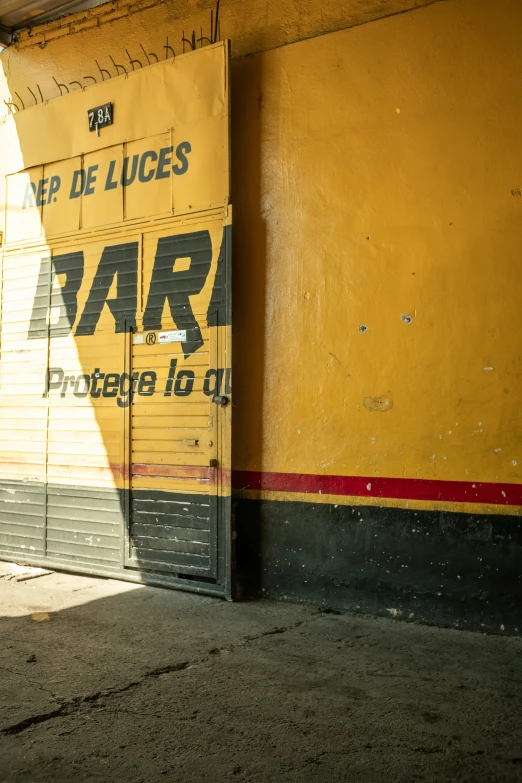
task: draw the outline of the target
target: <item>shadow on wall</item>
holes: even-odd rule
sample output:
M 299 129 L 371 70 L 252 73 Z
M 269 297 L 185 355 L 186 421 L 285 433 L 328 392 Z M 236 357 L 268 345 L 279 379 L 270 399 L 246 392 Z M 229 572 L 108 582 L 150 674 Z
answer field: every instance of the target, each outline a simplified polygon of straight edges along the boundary
M 263 118 L 262 70 L 264 65 L 262 55 L 232 61 L 231 147 L 232 151 L 232 199 L 234 214 L 233 241 L 233 329 L 234 405 L 232 429 L 232 470 L 241 470 L 247 465 L 252 469 L 262 470 L 263 465 L 263 416 L 266 352 L 265 339 L 266 299 L 267 227 L 261 200 L 263 189 L 263 175 L 261 141 Z M 251 531 L 237 528 L 236 552 L 238 568 L 237 577 L 237 593 L 254 595 L 261 576 L 261 542 L 254 553 L 249 547 L 248 559 L 243 552 L 249 545 Z

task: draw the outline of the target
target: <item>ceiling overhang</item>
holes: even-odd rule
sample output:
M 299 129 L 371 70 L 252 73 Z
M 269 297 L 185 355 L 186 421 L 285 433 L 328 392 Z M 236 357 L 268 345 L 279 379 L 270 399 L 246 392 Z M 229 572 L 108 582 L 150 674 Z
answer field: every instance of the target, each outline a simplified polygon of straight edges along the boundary
M 11 43 L 13 31 L 54 20 L 64 15 L 86 10 L 102 4 L 108 0 L 2 0 L 0 12 L 0 45 L 5 47 Z
M 12 30 L 0 24 L 0 47 L 5 47 L 10 45 L 12 38 Z

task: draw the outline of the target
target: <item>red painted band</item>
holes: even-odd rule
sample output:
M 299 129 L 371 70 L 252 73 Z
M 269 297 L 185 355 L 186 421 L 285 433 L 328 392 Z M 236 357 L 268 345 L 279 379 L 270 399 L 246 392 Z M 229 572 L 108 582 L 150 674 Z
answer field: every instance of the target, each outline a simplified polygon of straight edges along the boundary
M 522 484 L 490 483 L 398 478 L 341 476 L 245 471 L 233 471 L 233 488 L 240 490 L 262 490 L 301 493 L 339 495 L 363 497 L 434 501 L 476 503 L 498 505 L 522 506 Z

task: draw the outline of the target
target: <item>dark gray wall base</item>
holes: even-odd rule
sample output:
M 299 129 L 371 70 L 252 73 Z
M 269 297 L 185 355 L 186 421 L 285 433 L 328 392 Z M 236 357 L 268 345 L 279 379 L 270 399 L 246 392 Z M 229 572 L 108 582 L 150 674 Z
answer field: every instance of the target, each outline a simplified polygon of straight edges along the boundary
M 237 579 L 238 592 L 244 596 L 263 596 L 317 604 L 339 609 L 399 618 L 406 620 L 492 633 L 522 635 L 522 520 L 514 516 L 469 514 L 376 507 L 356 507 L 296 502 L 235 500 Z

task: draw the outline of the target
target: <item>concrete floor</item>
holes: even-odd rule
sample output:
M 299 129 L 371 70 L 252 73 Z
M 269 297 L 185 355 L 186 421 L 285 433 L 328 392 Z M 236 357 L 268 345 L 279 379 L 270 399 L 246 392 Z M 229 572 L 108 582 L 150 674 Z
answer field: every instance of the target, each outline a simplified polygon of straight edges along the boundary
M 315 607 L 269 602 L 231 604 L 205 597 L 99 579 L 53 573 L 45 575 L 0 563 L 1 638 L 0 721 L 0 781 L 32 783 L 106 783 L 276 782 L 342 782 L 463 781 L 522 781 L 522 641 L 372 618 L 319 612 Z

